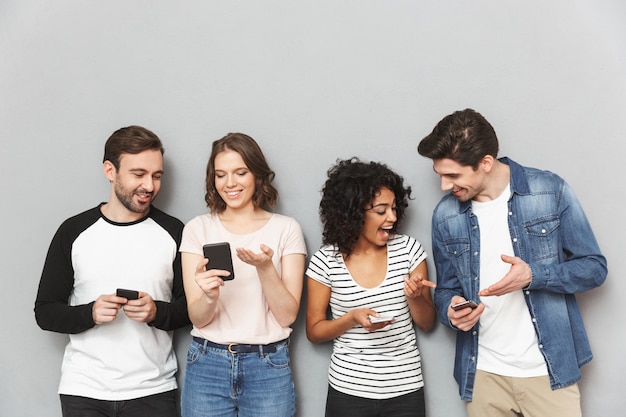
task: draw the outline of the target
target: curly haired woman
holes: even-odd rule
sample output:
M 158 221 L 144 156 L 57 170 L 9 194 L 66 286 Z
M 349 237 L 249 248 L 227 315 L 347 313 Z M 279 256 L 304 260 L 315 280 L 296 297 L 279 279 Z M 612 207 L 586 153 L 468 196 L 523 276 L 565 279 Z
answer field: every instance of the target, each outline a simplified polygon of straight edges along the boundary
M 360 161 L 353 158 L 340 161 L 329 170 L 320 205 L 320 215 L 323 226 L 323 245 L 313 256 L 307 269 L 308 289 L 306 329 L 309 340 L 315 343 L 334 340 L 326 407 L 326 417 L 367 416 L 425 416 L 425 407 L 421 361 L 413 323 L 427 333 L 435 325 L 435 312 L 430 291 L 436 285 L 428 280 L 426 253 L 418 241 L 397 231 L 407 209 L 411 188 L 403 186 L 403 178 L 381 163 Z M 328 306 L 333 318 L 327 319 Z

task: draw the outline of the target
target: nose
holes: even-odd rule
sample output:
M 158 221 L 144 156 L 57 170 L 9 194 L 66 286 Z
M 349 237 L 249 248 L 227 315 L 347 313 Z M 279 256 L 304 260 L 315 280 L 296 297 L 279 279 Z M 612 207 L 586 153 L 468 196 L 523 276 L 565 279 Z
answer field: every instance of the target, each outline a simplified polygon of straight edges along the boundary
M 442 191 L 445 191 L 450 190 L 453 188 L 453 184 L 452 181 L 449 180 L 442 176 L 441 179 L 441 187 Z
M 226 185 L 228 187 L 232 187 L 236 186 L 235 174 L 228 174 L 226 180 L 227 178 Z
M 387 212 L 387 220 L 394 223 L 397 221 L 397 217 L 395 209 L 391 209 L 391 207 Z
M 146 191 L 151 192 L 154 190 L 154 180 L 151 175 L 146 175 L 145 178 L 143 186 Z

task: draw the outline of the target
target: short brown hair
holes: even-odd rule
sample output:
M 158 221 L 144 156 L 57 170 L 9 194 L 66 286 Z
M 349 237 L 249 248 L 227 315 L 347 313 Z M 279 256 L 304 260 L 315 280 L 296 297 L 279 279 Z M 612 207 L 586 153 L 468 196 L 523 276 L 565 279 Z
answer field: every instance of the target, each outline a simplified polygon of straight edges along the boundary
M 255 192 L 253 198 L 253 203 L 255 207 L 264 208 L 271 208 L 275 206 L 278 198 L 278 192 L 272 184 L 275 174 L 269 167 L 264 155 L 256 141 L 249 136 L 242 133 L 230 133 L 222 138 L 213 142 L 211 154 L 207 164 L 205 185 L 206 189 L 205 200 L 207 205 L 212 212 L 223 212 L 226 208 L 226 204 L 217 191 L 215 187 L 215 159 L 218 154 L 227 150 L 231 150 L 240 154 L 247 167 L 255 178 Z
M 470 166 L 476 170 L 479 163 L 487 154 L 497 158 L 498 148 L 498 141 L 495 131 L 490 123 L 479 113 L 472 109 L 457 111 L 447 116 L 440 121 L 429 135 L 422 139 L 417 148 L 419 154 L 433 160 L 444 159 L 451 159 L 463 166 Z
M 147 150 L 159 150 L 163 155 L 164 151 L 162 143 L 158 136 L 151 131 L 141 126 L 134 125 L 121 128 L 114 132 L 106 141 L 105 146 L 103 161 L 110 161 L 118 171 L 119 169 L 121 155 L 125 153 L 132 154 L 137 154 Z

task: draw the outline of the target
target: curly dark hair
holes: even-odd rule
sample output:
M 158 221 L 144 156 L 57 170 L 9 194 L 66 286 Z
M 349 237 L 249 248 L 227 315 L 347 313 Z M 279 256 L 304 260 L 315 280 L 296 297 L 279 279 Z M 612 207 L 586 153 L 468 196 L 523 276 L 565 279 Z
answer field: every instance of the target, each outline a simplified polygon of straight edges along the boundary
M 405 210 L 408 206 L 408 201 L 411 197 L 411 187 L 403 185 L 403 178 L 381 163 L 375 162 L 362 162 L 356 157 L 344 160 L 338 160 L 335 166 L 328 170 L 328 177 L 322 190 L 322 197 L 319 208 L 319 212 L 323 228 L 323 243 L 336 246 L 339 251 L 347 256 L 351 254 L 362 230 L 365 220 L 365 210 L 380 192 L 382 188 L 387 188 L 394 193 L 396 202 L 396 214 L 397 220 L 393 227 L 392 232 L 396 232 L 405 215 Z

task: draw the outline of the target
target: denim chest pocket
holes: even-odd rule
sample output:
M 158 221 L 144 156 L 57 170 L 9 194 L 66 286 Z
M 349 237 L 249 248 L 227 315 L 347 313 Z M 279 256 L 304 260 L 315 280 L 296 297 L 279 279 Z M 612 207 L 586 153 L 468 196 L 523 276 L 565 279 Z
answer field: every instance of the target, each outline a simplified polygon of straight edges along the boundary
M 558 217 L 552 217 L 548 218 L 543 218 L 528 222 L 524 225 L 532 258 L 535 261 L 547 260 L 558 256 L 559 240 L 559 231 L 560 221 Z
M 462 277 L 466 277 L 470 275 L 470 261 L 469 257 L 470 253 L 470 241 L 467 239 L 453 239 L 445 241 L 445 247 L 451 261 L 453 260 L 457 272 L 457 276 Z

